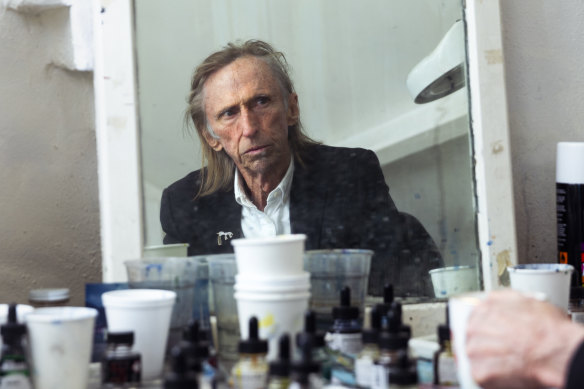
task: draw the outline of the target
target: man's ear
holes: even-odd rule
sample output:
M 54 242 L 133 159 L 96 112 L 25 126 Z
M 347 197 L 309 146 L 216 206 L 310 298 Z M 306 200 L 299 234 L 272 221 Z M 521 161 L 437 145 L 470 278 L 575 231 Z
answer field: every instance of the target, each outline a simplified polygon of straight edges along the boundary
M 214 138 L 209 132 L 206 128 L 203 132 L 203 136 L 211 148 L 218 152 L 222 150 L 223 148 L 222 144 L 220 143 L 219 139 Z
M 299 114 L 298 95 L 295 93 L 291 93 L 289 96 L 288 105 L 287 118 L 287 122 L 288 126 L 292 126 L 298 123 Z

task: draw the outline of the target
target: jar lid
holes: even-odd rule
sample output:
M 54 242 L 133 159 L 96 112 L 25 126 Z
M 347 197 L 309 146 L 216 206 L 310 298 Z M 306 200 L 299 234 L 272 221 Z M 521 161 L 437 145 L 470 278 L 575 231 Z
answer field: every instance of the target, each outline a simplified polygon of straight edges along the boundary
M 34 289 L 29 292 L 29 301 L 47 302 L 60 301 L 65 300 L 70 298 L 70 292 L 68 288 L 49 288 L 45 289 Z

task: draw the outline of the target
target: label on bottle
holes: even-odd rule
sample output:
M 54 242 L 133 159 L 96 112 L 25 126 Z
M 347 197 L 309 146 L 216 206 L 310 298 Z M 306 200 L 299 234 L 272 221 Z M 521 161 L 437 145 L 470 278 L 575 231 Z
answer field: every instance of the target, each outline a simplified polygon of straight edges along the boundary
M 388 367 L 379 364 L 375 364 L 373 368 L 373 381 L 371 384 L 371 389 L 389 389 L 389 371 Z
M 355 333 L 326 333 L 325 338 L 326 343 L 328 348 L 332 350 L 338 351 L 345 354 L 352 355 L 356 355 L 360 353 L 362 349 L 362 334 L 359 332 Z
M 265 372 L 260 372 L 248 371 L 246 372 L 241 372 L 234 377 L 233 378 L 234 384 L 234 388 L 241 389 L 264 389 L 266 386 L 266 382 L 267 378 Z
M 560 263 L 573 265 L 574 269 L 572 281 L 572 286 L 584 286 L 584 184 L 572 184 L 556 183 L 556 189 L 557 211 L 557 232 L 558 258 Z
M 11 374 L 0 377 L 0 389 L 32 389 L 32 387 L 30 379 L 27 375 L 19 373 L 14 373 L 16 374 Z
M 366 355 L 357 359 L 354 366 L 357 385 L 361 387 L 367 388 L 371 387 L 374 379 L 374 359 L 370 356 Z
M 439 385 L 450 385 L 454 386 L 459 384 L 458 383 L 457 368 L 455 359 L 452 356 L 440 355 L 438 366 Z

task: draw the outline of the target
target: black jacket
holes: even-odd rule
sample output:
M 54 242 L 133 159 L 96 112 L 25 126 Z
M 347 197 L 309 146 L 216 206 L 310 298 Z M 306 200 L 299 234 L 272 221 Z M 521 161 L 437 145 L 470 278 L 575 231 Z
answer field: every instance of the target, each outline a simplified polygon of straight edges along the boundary
M 382 295 L 384 283 L 393 283 L 397 295 L 433 295 L 428 270 L 442 266 L 441 257 L 434 243 L 423 227 L 413 216 L 398 212 L 390 196 L 378 159 L 372 151 L 356 148 L 341 148 L 320 145 L 312 147 L 303 164 L 295 162 L 290 198 L 290 220 L 292 233 L 302 233 L 307 235 L 305 250 L 336 248 L 361 248 L 374 250 L 369 283 L 369 292 L 374 295 Z M 241 207 L 235 200 L 233 188 L 194 200 L 200 183 L 200 171 L 195 171 L 165 189 L 162 197 L 160 218 L 165 235 L 164 243 L 189 243 L 189 255 L 214 254 L 234 251 L 229 243 L 218 239 L 218 232 L 232 232 L 234 238 L 242 238 L 241 223 Z

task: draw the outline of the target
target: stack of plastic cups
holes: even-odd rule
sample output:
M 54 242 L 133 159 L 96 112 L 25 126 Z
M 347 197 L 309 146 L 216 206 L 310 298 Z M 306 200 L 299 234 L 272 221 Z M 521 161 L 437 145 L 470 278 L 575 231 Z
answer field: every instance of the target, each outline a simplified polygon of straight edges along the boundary
M 286 333 L 292 336 L 301 331 L 303 326 L 304 314 L 308 308 L 310 296 L 310 273 L 303 271 L 303 262 L 305 235 L 284 235 L 271 238 L 239 239 L 231 241 L 234 248 L 238 272 L 235 278 L 235 298 L 237 303 L 240 329 L 242 339 L 247 339 L 248 325 L 249 319 L 254 315 L 259 321 L 259 337 L 269 341 L 268 360 L 273 360 L 277 358 L 277 348 L 278 340 L 282 334 Z

